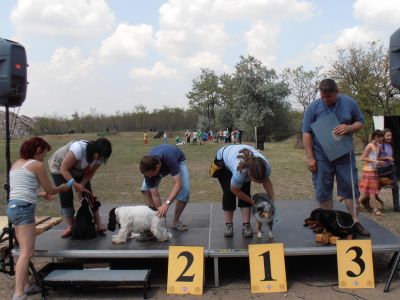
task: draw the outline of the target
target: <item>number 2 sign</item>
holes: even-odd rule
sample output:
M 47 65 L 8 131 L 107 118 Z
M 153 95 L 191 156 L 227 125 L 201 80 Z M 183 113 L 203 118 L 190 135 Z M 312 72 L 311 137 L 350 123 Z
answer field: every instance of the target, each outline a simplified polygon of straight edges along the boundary
M 183 294 L 202 295 L 203 291 L 204 269 L 204 247 L 182 246 L 169 246 L 168 270 L 167 291 L 168 294 Z
M 338 272 L 339 282 L 339 288 L 375 288 L 372 254 L 371 240 L 337 240 L 337 247 Z

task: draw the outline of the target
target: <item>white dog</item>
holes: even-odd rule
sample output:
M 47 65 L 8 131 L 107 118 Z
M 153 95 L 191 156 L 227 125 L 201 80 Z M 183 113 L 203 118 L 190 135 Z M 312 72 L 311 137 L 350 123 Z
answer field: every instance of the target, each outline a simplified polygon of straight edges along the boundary
M 142 235 L 147 235 L 150 231 L 158 241 L 166 241 L 173 236 L 167 231 L 165 218 L 159 218 L 156 214 L 157 212 L 144 205 L 138 206 L 123 206 L 112 209 L 109 213 L 109 217 L 108 230 L 115 231 L 117 224 L 119 225 L 120 229 L 117 235 L 111 239 L 113 244 L 126 243 L 128 237 L 132 234 L 138 233 Z

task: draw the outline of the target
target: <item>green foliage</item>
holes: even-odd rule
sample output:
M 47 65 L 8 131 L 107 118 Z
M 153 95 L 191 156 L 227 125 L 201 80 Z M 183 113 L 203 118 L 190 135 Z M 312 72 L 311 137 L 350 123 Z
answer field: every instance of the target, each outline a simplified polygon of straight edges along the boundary
M 339 48 L 337 51 L 337 59 L 333 63 L 329 72 L 332 78 L 337 81 L 341 92 L 349 95 L 356 99 L 361 110 L 364 114 L 365 120 L 365 124 L 363 129 L 359 134 L 364 144 L 366 144 L 373 127 L 372 117 L 375 115 L 392 115 L 395 111 L 399 111 L 399 91 L 391 86 L 387 61 L 387 53 L 381 42 L 372 42 L 365 45 L 358 45 L 354 44 L 347 48 Z

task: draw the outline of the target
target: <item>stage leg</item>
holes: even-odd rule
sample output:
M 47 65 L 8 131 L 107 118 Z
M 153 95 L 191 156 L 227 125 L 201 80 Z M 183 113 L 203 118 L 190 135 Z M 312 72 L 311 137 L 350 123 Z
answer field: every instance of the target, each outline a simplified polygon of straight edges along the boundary
M 396 257 L 392 265 L 392 269 L 388 280 L 384 288 L 384 292 L 388 292 L 395 272 L 399 275 L 398 271 L 400 259 L 400 252 L 397 252 Z
M 215 287 L 219 287 L 219 264 L 218 257 L 214 257 L 214 285 Z

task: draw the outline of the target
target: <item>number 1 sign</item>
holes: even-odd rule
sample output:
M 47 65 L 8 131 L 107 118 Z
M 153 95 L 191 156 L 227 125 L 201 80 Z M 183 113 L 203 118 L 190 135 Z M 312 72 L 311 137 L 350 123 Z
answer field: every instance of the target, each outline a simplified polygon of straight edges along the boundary
M 168 270 L 167 291 L 168 294 L 183 294 L 202 295 L 203 291 L 204 269 L 204 247 L 182 246 L 169 246 Z
M 287 288 L 283 243 L 274 243 L 272 244 L 255 244 L 249 245 L 249 260 L 250 266 L 251 288 L 252 293 L 286 292 Z

